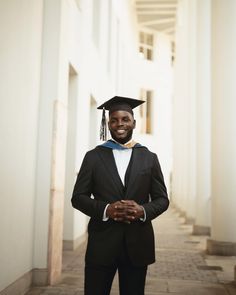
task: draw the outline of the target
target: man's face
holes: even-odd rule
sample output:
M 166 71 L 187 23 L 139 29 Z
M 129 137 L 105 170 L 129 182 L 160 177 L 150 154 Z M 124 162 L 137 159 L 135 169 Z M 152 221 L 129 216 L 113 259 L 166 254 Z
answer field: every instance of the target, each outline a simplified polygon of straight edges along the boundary
M 110 114 L 108 125 L 112 138 L 118 142 L 122 144 L 123 144 L 129 141 L 132 137 L 133 130 L 135 127 L 136 122 L 135 121 L 131 113 L 130 113 L 126 111 L 116 111 Z

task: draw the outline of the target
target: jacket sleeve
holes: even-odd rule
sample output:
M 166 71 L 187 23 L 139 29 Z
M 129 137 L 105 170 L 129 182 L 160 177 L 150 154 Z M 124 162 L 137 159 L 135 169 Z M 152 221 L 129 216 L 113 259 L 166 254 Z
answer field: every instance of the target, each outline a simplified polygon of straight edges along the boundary
M 146 214 L 146 221 L 149 221 L 155 218 L 161 214 L 165 211 L 166 211 L 169 205 L 169 202 L 167 194 L 167 190 L 165 185 L 163 176 L 159 162 L 156 154 L 153 154 L 153 163 L 151 179 L 150 201 L 150 202 L 147 203 L 142 205 L 144 207 Z
M 91 197 L 93 185 L 93 169 L 94 161 L 92 155 L 88 152 L 85 156 L 83 161 L 79 172 L 77 178 L 74 188 L 71 201 L 74 208 L 79 210 L 90 217 L 95 218 L 101 220 L 103 219 L 103 214 L 107 203 L 99 200 L 92 199 Z

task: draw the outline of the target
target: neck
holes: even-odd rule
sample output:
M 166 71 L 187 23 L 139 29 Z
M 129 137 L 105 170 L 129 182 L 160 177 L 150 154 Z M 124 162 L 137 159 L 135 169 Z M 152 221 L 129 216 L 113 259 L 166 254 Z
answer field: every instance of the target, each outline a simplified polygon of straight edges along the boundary
M 129 140 L 122 142 L 120 142 L 116 140 L 113 138 L 112 139 L 112 140 L 119 144 L 124 145 L 129 143 L 132 142 L 132 138 L 129 139 Z

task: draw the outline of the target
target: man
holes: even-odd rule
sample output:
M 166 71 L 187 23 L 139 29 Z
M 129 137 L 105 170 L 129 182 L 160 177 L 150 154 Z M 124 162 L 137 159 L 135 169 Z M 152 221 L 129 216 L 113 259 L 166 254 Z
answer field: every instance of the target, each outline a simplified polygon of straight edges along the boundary
M 86 154 L 77 178 L 72 197 L 72 206 L 91 217 L 88 227 L 88 241 L 85 262 L 85 295 L 109 295 L 113 279 L 118 269 L 120 295 L 143 295 L 147 270 L 147 266 L 155 261 L 154 235 L 151 221 L 165 211 L 168 207 L 169 203 L 162 173 L 156 154 L 152 153 L 145 147 L 132 141 L 132 136 L 135 123 L 132 109 L 144 102 L 142 101 L 124 97 L 115 96 L 97 109 L 103 109 L 102 136 L 105 132 L 105 109 L 109 111 L 109 119 L 108 126 L 112 139 L 90 151 Z

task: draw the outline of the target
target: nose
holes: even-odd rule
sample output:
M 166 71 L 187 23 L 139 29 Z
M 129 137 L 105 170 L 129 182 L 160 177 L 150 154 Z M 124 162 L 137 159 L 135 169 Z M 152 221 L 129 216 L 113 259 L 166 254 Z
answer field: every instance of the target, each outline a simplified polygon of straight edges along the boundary
M 118 126 L 123 126 L 123 120 L 121 119 L 119 119 L 117 123 Z

